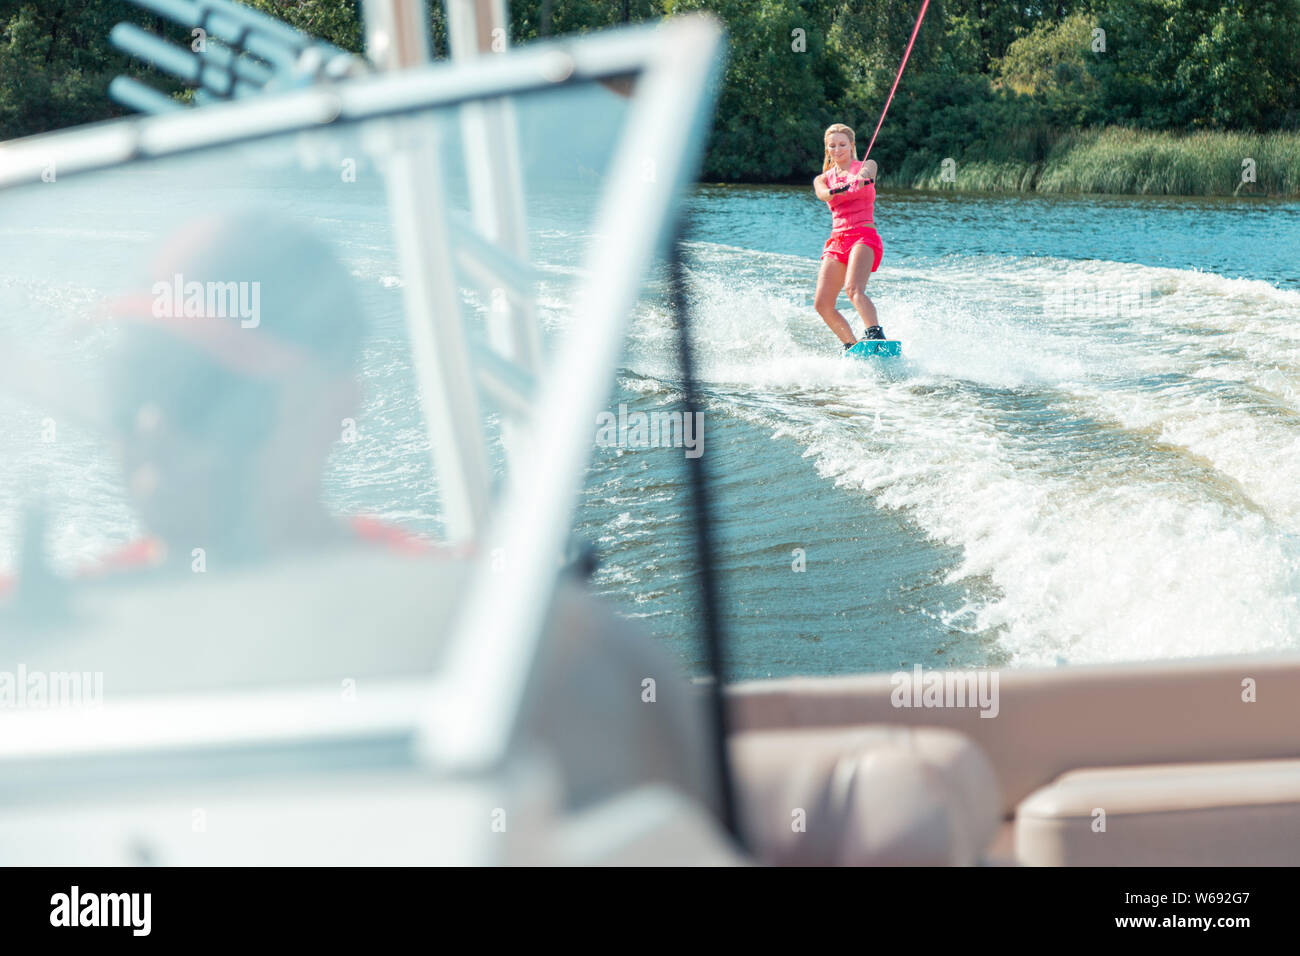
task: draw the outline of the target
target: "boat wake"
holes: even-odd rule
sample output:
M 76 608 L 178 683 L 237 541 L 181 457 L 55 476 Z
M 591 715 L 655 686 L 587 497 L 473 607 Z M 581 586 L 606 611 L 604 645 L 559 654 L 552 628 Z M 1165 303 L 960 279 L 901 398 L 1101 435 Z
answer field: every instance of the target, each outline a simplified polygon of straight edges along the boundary
M 941 612 L 949 629 L 993 634 L 1013 664 L 1152 659 L 1294 648 L 1300 632 L 1300 365 L 1300 292 L 1194 271 L 1095 261 L 950 257 L 932 266 L 892 271 L 869 288 L 891 338 L 902 339 L 907 362 L 894 376 L 844 361 L 807 300 L 815 278 L 807 260 L 698 243 L 691 246 L 696 338 L 712 410 L 798 442 L 823 479 L 881 509 L 897 510 L 926 537 L 962 554 L 949 579 L 991 582 L 960 608 Z M 668 316 L 650 309 L 641 317 L 627 365 L 641 383 L 673 379 Z

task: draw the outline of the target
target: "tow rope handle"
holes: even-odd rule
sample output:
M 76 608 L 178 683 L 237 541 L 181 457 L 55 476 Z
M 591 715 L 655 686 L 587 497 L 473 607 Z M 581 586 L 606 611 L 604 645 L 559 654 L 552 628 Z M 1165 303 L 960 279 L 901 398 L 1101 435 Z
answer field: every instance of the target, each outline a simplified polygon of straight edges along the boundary
M 922 22 L 928 7 L 929 0 L 924 0 L 905 52 L 903 59 L 884 108 L 866 152 L 861 162 L 865 163 L 870 153 L 891 103 L 918 34 Z

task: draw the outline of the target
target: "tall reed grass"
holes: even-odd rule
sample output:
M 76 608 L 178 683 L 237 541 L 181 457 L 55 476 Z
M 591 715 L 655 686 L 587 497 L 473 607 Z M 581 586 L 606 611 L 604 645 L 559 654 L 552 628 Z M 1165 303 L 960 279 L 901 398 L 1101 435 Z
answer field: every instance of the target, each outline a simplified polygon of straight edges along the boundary
M 1169 195 L 1255 195 L 1300 197 L 1300 132 L 1247 133 L 1239 132 L 1201 132 L 1189 134 L 1110 127 L 1103 129 L 1062 133 L 1051 141 L 1045 161 L 981 160 L 968 156 L 957 161 L 951 181 L 945 181 L 942 163 L 929 156 L 909 157 L 892 177 L 886 173 L 881 180 L 923 189 L 954 189 L 963 191 L 1146 194 Z M 1253 181 L 1243 181 L 1247 160 L 1253 160 Z

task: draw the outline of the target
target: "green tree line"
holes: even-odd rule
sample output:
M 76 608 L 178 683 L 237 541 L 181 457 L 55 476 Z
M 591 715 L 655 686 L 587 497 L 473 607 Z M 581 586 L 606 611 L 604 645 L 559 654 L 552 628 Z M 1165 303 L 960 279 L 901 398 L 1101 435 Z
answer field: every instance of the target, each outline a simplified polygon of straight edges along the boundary
M 1182 133 L 1295 131 L 1300 124 L 1300 0 L 1065 0 L 1051 4 L 1002 0 L 932 0 L 909 64 L 872 155 L 906 181 L 943 160 L 1040 163 L 1061 139 L 1107 127 Z M 864 150 L 883 107 L 921 4 L 919 0 L 514 0 L 509 4 L 512 42 L 525 43 L 545 35 L 573 33 L 703 9 L 714 12 L 728 27 L 730 48 L 703 176 L 716 182 L 803 182 L 821 169 L 821 130 L 834 121 L 854 126 Z M 110 79 L 121 72 L 148 79 L 151 72 L 107 46 L 111 25 L 125 19 L 185 43 L 183 31 L 118 0 L 0 0 L 0 138 L 6 139 L 118 115 L 105 92 Z M 253 5 L 349 50 L 359 51 L 362 37 L 358 0 L 250 0 Z M 435 53 L 445 56 L 446 32 L 439 3 L 429 3 Z M 161 89 L 178 92 L 163 76 L 148 80 Z

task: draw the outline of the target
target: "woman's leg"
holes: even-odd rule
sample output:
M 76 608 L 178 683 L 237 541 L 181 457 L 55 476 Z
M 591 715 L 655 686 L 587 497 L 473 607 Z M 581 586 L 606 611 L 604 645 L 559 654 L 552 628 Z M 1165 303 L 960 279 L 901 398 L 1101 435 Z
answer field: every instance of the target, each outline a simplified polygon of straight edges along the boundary
M 867 328 L 877 325 L 878 321 L 875 307 L 864 291 L 874 263 L 875 249 L 862 241 L 852 247 L 847 265 L 844 290 Z
M 849 324 L 836 307 L 836 301 L 841 287 L 845 281 L 846 265 L 830 257 L 823 259 L 818 279 L 814 302 L 815 309 L 841 342 L 847 344 L 855 343 L 857 339 Z

